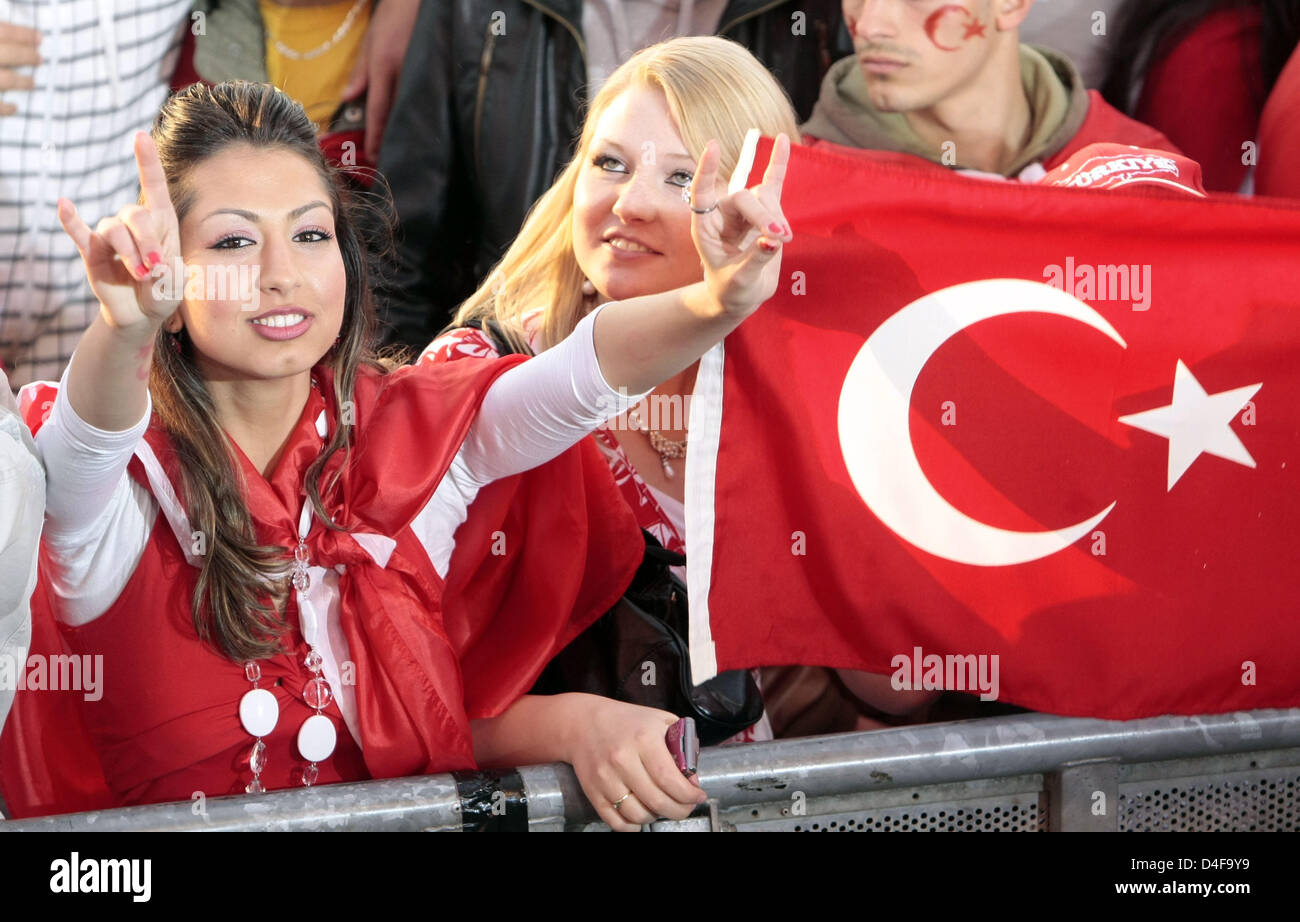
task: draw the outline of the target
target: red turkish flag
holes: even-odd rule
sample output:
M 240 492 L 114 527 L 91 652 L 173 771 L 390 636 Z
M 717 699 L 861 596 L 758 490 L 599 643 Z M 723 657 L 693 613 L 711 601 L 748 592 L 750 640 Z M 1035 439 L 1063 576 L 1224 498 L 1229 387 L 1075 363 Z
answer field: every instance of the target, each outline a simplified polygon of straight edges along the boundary
M 1144 196 L 1140 187 L 1101 191 L 1001 183 L 961 176 L 895 155 L 867 156 L 826 147 L 794 149 L 782 202 L 796 239 L 785 249 L 779 293 L 702 361 L 692 413 L 687 499 L 692 656 L 697 682 L 718 669 L 800 663 L 866 669 L 921 688 L 938 657 L 949 686 L 1048 712 L 1118 718 L 1300 706 L 1300 482 L 1300 208 L 1224 197 L 1202 200 Z M 761 174 L 771 142 L 762 142 L 751 183 Z

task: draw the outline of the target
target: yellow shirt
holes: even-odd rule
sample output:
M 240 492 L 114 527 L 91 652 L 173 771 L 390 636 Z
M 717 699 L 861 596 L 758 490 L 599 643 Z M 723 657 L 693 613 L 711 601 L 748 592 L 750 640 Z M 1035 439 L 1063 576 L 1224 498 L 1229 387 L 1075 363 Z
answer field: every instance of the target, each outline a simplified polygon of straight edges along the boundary
M 267 0 L 259 0 L 266 36 L 266 64 L 270 82 L 300 102 L 319 133 L 328 129 L 330 120 L 341 103 L 341 96 L 355 65 L 371 14 L 371 0 L 344 0 L 323 5 L 289 7 Z M 326 45 L 343 23 L 357 1 L 361 6 L 344 35 L 324 52 L 308 59 L 306 55 Z M 299 55 L 298 61 L 283 54 L 277 47 L 277 42 Z

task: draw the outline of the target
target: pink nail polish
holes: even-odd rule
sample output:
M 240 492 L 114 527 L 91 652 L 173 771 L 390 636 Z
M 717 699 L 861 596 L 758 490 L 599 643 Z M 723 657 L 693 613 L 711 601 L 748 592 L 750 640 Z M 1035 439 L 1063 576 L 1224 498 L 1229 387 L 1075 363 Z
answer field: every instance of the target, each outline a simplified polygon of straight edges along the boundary
M 769 231 L 775 234 L 779 234 L 783 233 L 783 226 L 775 222 L 771 222 L 768 226 Z
M 150 266 L 155 266 L 162 262 L 162 255 L 157 251 L 150 251 L 147 258 Z
M 759 240 L 759 246 L 764 250 L 768 252 L 775 252 L 778 248 L 778 244 L 765 239 Z
M 148 275 L 149 271 L 147 267 L 142 263 L 137 266 L 135 270 L 136 274 L 142 278 Z

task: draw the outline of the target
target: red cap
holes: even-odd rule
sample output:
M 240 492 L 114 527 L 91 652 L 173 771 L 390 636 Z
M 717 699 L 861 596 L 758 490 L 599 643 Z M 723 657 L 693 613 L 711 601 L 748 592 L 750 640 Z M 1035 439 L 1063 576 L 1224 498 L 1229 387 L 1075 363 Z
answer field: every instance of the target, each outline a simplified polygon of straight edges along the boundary
M 1079 188 L 1109 189 L 1141 184 L 1153 191 L 1163 189 L 1175 195 L 1189 194 L 1198 197 L 1206 197 L 1199 164 L 1184 156 L 1164 151 L 1119 144 L 1098 143 L 1086 146 L 1073 154 L 1064 162 L 1046 174 L 1040 182 L 1046 184 Z

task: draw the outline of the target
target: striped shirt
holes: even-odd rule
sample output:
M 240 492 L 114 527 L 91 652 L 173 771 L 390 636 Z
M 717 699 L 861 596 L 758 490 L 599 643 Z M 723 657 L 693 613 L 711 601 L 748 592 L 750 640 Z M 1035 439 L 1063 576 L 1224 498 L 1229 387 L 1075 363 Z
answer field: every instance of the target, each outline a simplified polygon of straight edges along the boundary
M 32 72 L 35 90 L 6 92 L 5 100 L 18 106 L 17 114 L 0 118 L 0 356 L 14 388 L 34 380 L 59 378 L 80 337 L 98 310 L 75 247 L 60 227 L 55 208 L 58 197 L 70 198 L 90 227 L 139 197 L 132 141 L 135 132 L 149 129 L 165 97 L 184 28 L 188 25 L 191 0 L 0 0 L 0 20 L 40 30 L 43 37 L 39 50 L 43 63 Z

